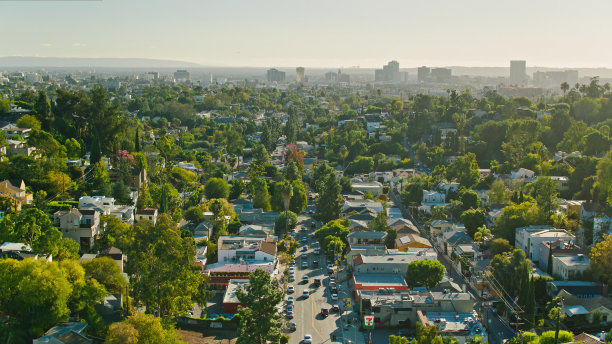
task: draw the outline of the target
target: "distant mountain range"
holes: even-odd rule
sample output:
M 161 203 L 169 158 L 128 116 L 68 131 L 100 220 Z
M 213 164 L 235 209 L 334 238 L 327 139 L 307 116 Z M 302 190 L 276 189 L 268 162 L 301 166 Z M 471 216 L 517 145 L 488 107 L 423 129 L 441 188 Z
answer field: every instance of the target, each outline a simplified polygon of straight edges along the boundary
M 132 68 L 136 67 L 159 68 L 172 68 L 203 67 L 196 63 L 182 61 L 139 58 L 84 58 L 62 57 L 42 57 L 20 56 L 7 56 L 5 57 L 0 57 L 0 68 L 7 68 L 22 67 L 31 68 L 35 67 L 62 68 L 81 68 L 85 67 L 114 68 Z

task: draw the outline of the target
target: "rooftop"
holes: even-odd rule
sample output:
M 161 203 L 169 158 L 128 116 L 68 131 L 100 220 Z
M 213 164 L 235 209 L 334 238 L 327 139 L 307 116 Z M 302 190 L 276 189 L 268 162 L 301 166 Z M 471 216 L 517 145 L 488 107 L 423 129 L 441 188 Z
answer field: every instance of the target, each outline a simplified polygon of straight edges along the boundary
M 274 262 L 256 261 L 247 261 L 246 263 L 236 262 L 222 262 L 210 264 L 205 267 L 205 272 L 214 273 L 237 273 L 242 272 L 249 273 L 254 271 L 259 268 L 264 270 L 269 273 L 273 272 L 275 267 Z
M 373 287 L 379 286 L 380 287 L 391 287 L 395 286 L 402 287 L 406 287 L 408 286 L 406 282 L 402 276 L 397 274 L 357 274 L 353 276 L 355 284 L 359 284 L 368 286 Z
M 443 312 L 426 312 L 418 311 L 417 314 L 420 322 L 425 325 L 428 324 L 438 326 L 439 330 L 442 334 L 467 336 L 472 337 L 475 335 L 486 336 L 486 333 L 481 325 L 474 316 L 473 314 L 467 313 Z
M 590 261 L 588 257 L 582 254 L 577 254 L 579 255 L 569 256 L 563 256 L 557 257 L 555 256 L 554 258 L 562 263 L 567 266 L 574 266 L 589 265 Z
M 366 231 L 362 231 L 360 232 L 353 232 L 348 234 L 347 236 L 348 238 L 363 239 L 367 239 L 380 240 L 384 239 L 387 235 L 387 233 L 386 232 Z
M 229 280 L 227 288 L 225 294 L 224 293 L 223 303 L 240 303 L 236 295 L 236 291 L 240 288 L 244 288 L 245 287 L 249 284 L 249 280 L 245 279 L 232 279 L 230 280 Z

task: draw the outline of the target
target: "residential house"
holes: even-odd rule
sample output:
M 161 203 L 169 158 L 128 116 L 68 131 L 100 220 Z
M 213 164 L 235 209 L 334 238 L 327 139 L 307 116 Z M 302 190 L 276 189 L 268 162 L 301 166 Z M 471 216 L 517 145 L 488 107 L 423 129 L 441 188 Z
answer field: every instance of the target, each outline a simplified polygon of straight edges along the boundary
M 250 260 L 251 261 L 261 261 L 266 262 L 275 261 L 276 251 L 277 251 L 276 242 L 272 236 L 267 235 L 265 236 L 220 236 L 217 243 L 218 259 L 219 262 L 229 262 L 233 261 L 237 262 Z
M 373 195 L 375 197 L 383 193 L 383 186 L 380 182 L 376 181 L 371 181 L 373 182 L 353 182 L 352 185 L 353 190 L 363 192 L 364 194 L 369 193 Z
M 69 238 L 79 243 L 81 249 L 91 249 L 96 239 L 101 234 L 100 217 L 100 212 L 93 209 L 78 209 L 74 208 L 70 210 L 61 210 L 54 213 L 54 220 L 55 224 L 62 233 L 64 238 Z
M 382 183 L 389 183 L 392 179 L 394 175 L 395 174 L 391 171 L 377 171 L 369 173 L 369 177 L 375 179 L 373 180 L 380 181 L 382 178 Z
M 563 229 L 556 229 L 547 225 L 531 225 L 525 227 L 515 228 L 515 247 L 522 249 L 525 253 L 528 259 L 530 259 L 533 263 L 538 264 L 540 257 L 540 245 L 542 242 L 557 241 L 562 241 L 566 243 L 575 243 L 575 236 Z
M 346 200 L 343 206 L 343 212 L 346 213 L 352 211 L 360 212 L 366 209 L 370 209 L 378 213 L 383 211 L 383 207 L 382 203 L 377 201 L 364 199 L 365 200 L 357 200 L 353 201 L 349 200 Z
M 241 226 L 238 232 L 239 237 L 240 236 L 261 236 L 272 235 L 274 231 L 274 228 L 270 226 L 250 225 L 244 225 L 242 226 Z
M 523 168 L 519 168 L 519 169 L 511 171 L 510 176 L 511 179 L 516 180 L 523 180 L 527 182 L 531 182 L 534 181 L 535 177 L 535 172 L 531 170 Z
M 429 227 L 429 234 L 433 237 L 439 236 L 440 235 L 450 230 L 452 230 L 455 225 L 454 223 L 446 220 L 434 220 L 430 222 Z
M 28 192 L 27 193 L 25 184 L 23 180 L 17 181 L 4 180 L 0 182 L 0 194 L 7 196 L 14 201 L 14 206 L 16 211 L 20 211 L 22 206 L 25 205 L 31 204 L 33 200 L 33 194 Z
M 376 129 L 380 128 L 384 128 L 384 126 L 382 126 L 382 121 L 383 121 L 381 116 L 377 114 L 367 114 L 364 116 L 366 125 L 366 129 L 368 133 L 374 132 Z
M 437 189 L 447 195 L 450 193 L 458 193 L 460 185 L 460 184 L 456 182 L 448 183 L 444 182 L 440 182 L 437 187 Z
M 612 324 L 612 299 L 603 296 L 587 298 L 580 298 L 563 290 L 557 295 L 563 298 L 563 302 L 564 306 L 563 310 L 567 316 L 566 319 L 570 320 L 577 316 L 583 316 L 585 320 L 591 323 L 594 315 L 598 313 L 600 315 L 602 323 L 608 324 Z
M 473 239 L 466 233 L 465 228 L 458 228 L 446 232 L 436 238 L 436 245 L 441 249 L 449 256 L 453 253 L 458 246 L 463 245 L 473 245 Z
M 563 192 L 569 190 L 569 178 L 565 176 L 551 176 L 548 178 L 552 179 L 555 183 L 559 192 Z
M 32 129 L 28 128 L 20 128 L 15 125 L 16 124 L 10 123 L 5 123 L 0 127 L 0 131 L 2 131 L 4 135 L 7 139 L 13 139 L 17 137 L 19 137 L 23 139 L 27 139 L 31 133 Z
M 30 246 L 26 244 L 22 243 L 4 242 L 0 247 L 0 259 L 14 259 L 19 261 L 30 258 L 31 259 L 36 260 L 40 259 L 48 262 L 52 262 L 52 255 L 44 255 L 37 252 L 33 252 Z
M 90 209 L 99 211 L 101 215 L 112 215 L 126 223 L 130 224 L 134 224 L 134 207 L 126 205 L 115 205 L 115 199 L 111 197 L 101 196 L 83 196 L 79 198 L 79 210 L 85 210 Z
M 406 252 L 412 249 L 417 248 L 431 248 L 432 246 L 430 242 L 426 239 L 418 235 L 413 234 L 409 234 L 398 238 L 395 241 L 396 248 L 401 252 Z
M 418 210 L 427 214 L 431 214 L 434 207 L 439 206 L 444 206 L 446 205 L 445 201 L 446 197 L 445 193 L 432 190 L 423 190 L 423 198 L 421 204 L 418 208 Z
M 158 209 L 156 208 L 151 207 L 147 207 L 145 208 L 136 210 L 135 217 L 135 222 L 146 221 L 151 221 L 153 225 L 155 225 L 157 220 L 158 213 Z
M 567 243 L 563 240 L 559 240 L 555 241 L 545 242 L 540 243 L 539 248 L 540 251 L 539 256 L 541 258 L 538 263 L 538 267 L 543 271 L 548 273 L 552 273 L 553 269 L 552 258 L 554 256 L 558 257 L 565 256 L 570 256 L 578 254 L 585 254 L 588 252 L 586 250 L 578 246 L 572 242 Z
M 546 292 L 551 299 L 557 297 L 561 291 L 563 291 L 579 298 L 583 298 L 608 297 L 608 285 L 599 282 L 579 281 L 574 280 L 568 281 L 555 281 L 546 281 Z
M 400 234 L 420 234 L 418 229 L 410 220 L 403 218 L 393 218 L 389 217 L 387 220 L 387 225 L 392 229 L 396 230 L 399 237 Z
M 601 241 L 604 235 L 604 234 L 608 234 L 612 235 L 612 218 L 605 216 L 600 216 L 593 218 L 593 245 Z
M 480 202 L 480 206 L 482 207 L 486 207 L 490 205 L 490 198 L 488 192 L 488 190 L 472 190 L 473 192 L 477 194 Z
M 552 261 L 553 264 L 552 269 L 552 274 L 556 277 L 565 280 L 572 280 L 581 278 L 586 272 L 590 270 L 590 261 L 587 255 L 581 254 L 575 254 L 577 255 L 565 256 L 554 256 L 553 254 Z
M 10 139 L 5 141 L 7 145 L 5 154 L 9 157 L 16 155 L 20 155 L 21 154 L 29 157 L 34 155 L 36 151 L 36 147 L 30 147 L 25 141 L 13 140 Z
M 581 203 L 580 214 L 580 219 L 583 221 L 593 220 L 593 219 L 601 214 L 604 208 L 604 205 L 598 202 L 583 202 Z
M 416 169 L 395 169 L 391 172 L 393 172 L 394 176 L 399 177 L 402 179 L 408 179 L 414 177 L 418 175 L 418 173 Z
M 84 344 L 90 344 L 94 342 L 86 336 L 86 332 L 87 322 L 60 322 L 46 332 L 43 336 L 32 341 L 33 344 Z
M 347 238 L 349 245 L 384 245 L 387 234 L 386 232 L 364 231 L 359 232 L 352 232 L 347 235 Z

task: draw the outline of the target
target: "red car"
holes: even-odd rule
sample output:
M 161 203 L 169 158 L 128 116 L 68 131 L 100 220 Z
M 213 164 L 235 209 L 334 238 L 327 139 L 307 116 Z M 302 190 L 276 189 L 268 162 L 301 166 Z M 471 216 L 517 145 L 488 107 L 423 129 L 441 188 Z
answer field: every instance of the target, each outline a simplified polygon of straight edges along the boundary
M 316 223 L 314 222 L 312 222 L 311 225 L 312 228 L 316 228 Z
M 293 311 L 288 311 L 287 313 L 286 311 L 286 316 L 288 319 L 292 319 L 294 318 L 294 314 Z

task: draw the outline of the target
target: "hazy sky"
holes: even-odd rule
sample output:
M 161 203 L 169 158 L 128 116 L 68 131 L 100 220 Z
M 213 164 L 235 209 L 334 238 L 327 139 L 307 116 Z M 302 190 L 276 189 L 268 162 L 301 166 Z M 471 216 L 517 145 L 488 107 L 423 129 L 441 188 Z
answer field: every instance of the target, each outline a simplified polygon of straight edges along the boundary
M 612 67 L 611 25 L 612 1 L 608 0 L 383 0 L 171 0 L 29 1 L 0 1 L 0 56 L 111 57 L 137 57 L 184 60 L 211 66 L 236 66 L 377 67 L 392 59 L 399 61 L 401 67 L 462 65 L 467 66 L 508 66 L 511 59 L 526 59 L 528 66 L 572 67 Z

